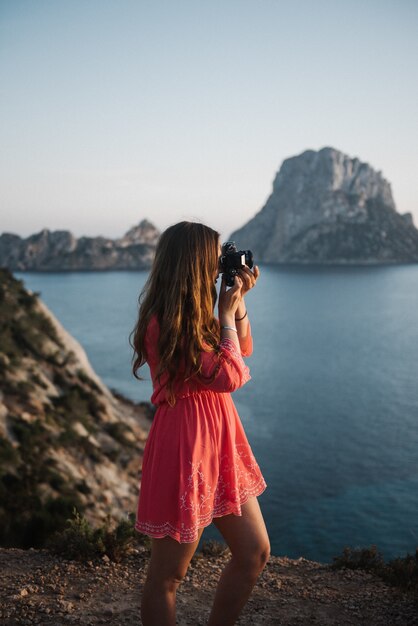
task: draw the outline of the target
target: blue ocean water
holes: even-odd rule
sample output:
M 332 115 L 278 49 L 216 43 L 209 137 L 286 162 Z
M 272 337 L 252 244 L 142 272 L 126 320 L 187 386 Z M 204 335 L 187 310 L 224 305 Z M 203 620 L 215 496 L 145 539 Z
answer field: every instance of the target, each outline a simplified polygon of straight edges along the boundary
M 252 448 L 268 485 L 259 500 L 271 541 L 272 554 L 328 562 L 347 545 L 362 547 L 376 544 L 387 559 L 414 551 L 418 543 L 418 285 L 418 266 L 328 267 L 262 266 L 257 287 L 246 296 L 254 340 L 254 353 L 247 361 L 253 379 L 233 396 Z M 70 273 L 17 273 L 27 287 L 38 292 L 66 328 L 82 343 L 94 368 L 108 385 L 135 400 L 149 400 L 152 390 L 147 371 L 145 382 L 138 382 L 131 374 L 131 350 L 127 339 L 137 315 L 137 297 L 148 275 L 144 272 L 78 272 Z M 214 525 L 206 528 L 202 539 L 221 538 Z

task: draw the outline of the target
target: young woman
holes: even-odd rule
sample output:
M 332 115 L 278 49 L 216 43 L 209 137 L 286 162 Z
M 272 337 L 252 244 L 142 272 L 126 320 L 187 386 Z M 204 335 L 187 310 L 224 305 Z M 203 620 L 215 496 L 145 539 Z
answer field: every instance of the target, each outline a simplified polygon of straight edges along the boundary
M 204 528 L 213 522 L 220 531 L 231 551 L 231 557 L 220 578 L 207 626 L 228 626 L 235 623 L 269 557 L 270 543 L 257 498 L 267 486 L 250 446 L 230 394 L 251 378 L 242 357 L 252 353 L 251 331 L 243 295 L 255 285 L 260 272 L 256 266 L 253 272 L 245 266 L 235 278 L 234 286 L 228 289 L 222 279 L 218 304 L 218 320 L 214 314 L 221 247 L 218 233 L 201 223 L 182 222 L 168 228 L 160 237 L 150 275 L 139 299 L 139 317 L 133 332 L 133 373 L 138 378 L 138 369 L 147 361 L 153 384 L 152 402 L 157 408 L 144 450 L 141 485 L 135 528 L 152 538 L 151 557 L 142 596 L 141 615 L 144 626 L 175 626 L 176 591 L 185 575 Z

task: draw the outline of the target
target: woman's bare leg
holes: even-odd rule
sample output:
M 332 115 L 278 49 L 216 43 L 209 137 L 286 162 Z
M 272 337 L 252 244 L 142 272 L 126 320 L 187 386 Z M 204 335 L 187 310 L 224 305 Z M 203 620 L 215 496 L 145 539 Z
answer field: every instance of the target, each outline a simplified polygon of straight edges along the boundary
M 144 626 L 176 626 L 176 591 L 187 571 L 191 559 L 197 547 L 204 528 L 198 528 L 198 539 L 192 543 L 180 543 L 168 536 L 158 539 L 152 538 L 152 544 L 151 555 L 146 578 L 142 593 L 141 608 L 141 618 Z
M 252 497 L 241 507 L 243 516 L 230 515 L 214 518 L 213 522 L 221 533 L 229 547 L 233 556 L 225 567 L 219 580 L 212 609 L 207 626 L 232 626 L 236 621 L 241 611 L 248 599 L 260 573 L 264 568 L 270 555 L 270 544 L 264 520 L 256 497 Z

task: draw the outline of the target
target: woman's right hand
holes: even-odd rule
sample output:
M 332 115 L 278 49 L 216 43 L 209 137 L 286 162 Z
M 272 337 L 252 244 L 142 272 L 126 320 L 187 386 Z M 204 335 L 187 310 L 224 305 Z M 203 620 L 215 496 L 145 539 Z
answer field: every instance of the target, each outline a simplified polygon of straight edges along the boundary
M 235 315 L 242 298 L 242 294 L 243 280 L 239 275 L 235 276 L 233 286 L 227 290 L 226 281 L 224 275 L 223 275 L 220 289 L 218 305 L 219 317 L 220 324 L 231 325 L 235 326 Z

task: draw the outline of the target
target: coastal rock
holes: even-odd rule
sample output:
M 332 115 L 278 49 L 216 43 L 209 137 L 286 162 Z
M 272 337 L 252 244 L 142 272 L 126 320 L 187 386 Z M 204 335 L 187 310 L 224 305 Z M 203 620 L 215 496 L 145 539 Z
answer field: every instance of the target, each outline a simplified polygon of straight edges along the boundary
M 389 182 L 369 165 L 347 155 L 331 147 L 325 147 L 318 151 L 308 150 L 297 156 L 285 159 L 274 180 L 272 192 L 263 208 L 245 225 L 231 234 L 230 238 L 240 246 L 253 250 L 257 262 L 278 263 L 360 264 L 411 262 L 418 262 L 418 231 L 415 227 L 410 212 L 403 215 L 397 213 Z
M 51 231 L 45 228 L 38 233 L 25 238 L 9 233 L 3 233 L 0 237 L 0 266 L 8 267 L 12 271 L 59 271 L 82 270 L 112 270 L 145 269 L 150 268 L 160 233 L 153 224 L 146 220 L 142 220 L 139 224 L 129 229 L 123 237 L 118 239 L 111 239 L 103 237 L 84 237 L 76 238 L 70 231 Z
M 137 225 L 130 228 L 122 238 L 116 240 L 117 245 L 121 247 L 125 247 L 138 244 L 147 244 L 155 247 L 158 241 L 160 234 L 159 232 L 152 223 L 145 219 Z
M 63 525 L 75 506 L 92 523 L 103 521 L 108 514 L 114 519 L 121 519 L 136 509 L 143 452 L 151 421 L 152 412 L 148 404 L 135 404 L 107 387 L 93 369 L 82 346 L 67 332 L 36 294 L 29 291 L 8 270 L 0 269 L 0 278 L 0 456 L 0 545 L 41 546 L 49 534 Z

